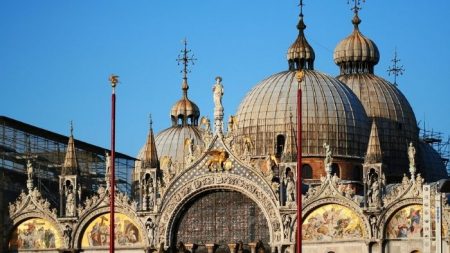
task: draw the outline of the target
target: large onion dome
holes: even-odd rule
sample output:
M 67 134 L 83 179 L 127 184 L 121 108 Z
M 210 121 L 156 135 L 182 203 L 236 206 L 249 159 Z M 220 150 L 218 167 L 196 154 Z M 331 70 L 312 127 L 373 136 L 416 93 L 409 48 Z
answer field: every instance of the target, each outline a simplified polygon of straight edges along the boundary
M 407 147 L 410 142 L 417 144 L 418 136 L 418 129 L 414 113 L 407 99 L 397 87 L 379 76 L 374 75 L 374 67 L 379 59 L 379 54 L 376 45 L 370 40 L 366 38 L 360 40 L 360 46 L 365 50 L 345 50 L 344 45 L 351 45 L 351 41 L 357 38 L 363 38 L 359 31 L 358 25 L 360 22 L 356 11 L 353 21 L 355 28 L 353 34 L 338 44 L 335 51 L 335 62 L 340 66 L 341 74 L 338 78 L 350 88 L 356 95 L 363 105 L 367 115 L 371 120 L 375 120 L 378 127 L 380 141 L 383 157 L 383 161 L 387 167 L 385 173 L 387 177 L 388 181 L 399 181 L 408 170 Z
M 288 50 L 289 71 L 280 72 L 271 76 L 257 84 L 246 96 L 242 101 L 236 114 L 237 120 L 237 134 L 241 139 L 250 138 L 253 145 L 252 156 L 259 157 L 269 154 L 276 154 L 289 161 L 294 161 L 297 153 L 296 147 L 297 125 L 297 92 L 299 85 L 296 75 L 301 69 L 305 75 L 301 82 L 302 98 L 302 154 L 305 162 L 313 168 L 314 179 L 324 174 L 322 161 L 325 156 L 324 143 L 328 143 L 332 149 L 334 160 L 356 160 L 360 163 L 367 146 L 369 134 L 368 120 L 363 107 L 357 97 L 345 84 L 334 78 L 314 70 L 314 52 L 307 42 L 303 30 L 307 26 L 299 25 L 300 32 L 296 41 Z M 299 24 L 303 24 L 303 16 L 301 15 Z

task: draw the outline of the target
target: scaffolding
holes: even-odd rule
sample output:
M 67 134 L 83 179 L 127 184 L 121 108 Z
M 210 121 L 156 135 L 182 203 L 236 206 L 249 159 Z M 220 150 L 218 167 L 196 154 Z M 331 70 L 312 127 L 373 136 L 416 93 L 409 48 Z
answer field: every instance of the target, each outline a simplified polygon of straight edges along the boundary
M 34 166 L 35 185 L 49 200 L 53 204 L 58 206 L 58 187 L 58 181 L 62 166 L 64 162 L 65 154 L 69 137 L 45 130 L 4 116 L 0 116 L 0 176 L 5 182 L 1 190 L 17 194 L 25 190 L 26 174 L 26 164 L 29 159 Z M 97 190 L 99 186 L 106 185 L 105 178 L 105 152 L 109 152 L 109 150 L 79 140 L 75 140 L 76 154 L 80 172 L 80 184 L 82 188 L 84 197 L 89 195 Z M 115 160 L 117 184 L 119 190 L 129 195 L 131 192 L 131 185 L 130 183 L 131 175 L 136 159 L 121 153 L 116 153 Z
M 433 129 L 429 130 L 427 130 L 424 126 L 420 131 L 421 139 L 426 143 L 432 146 L 439 154 L 446 168 L 448 174 L 450 175 L 450 136 L 447 136 L 447 138 L 445 138 L 443 133 L 441 132 L 434 131 Z

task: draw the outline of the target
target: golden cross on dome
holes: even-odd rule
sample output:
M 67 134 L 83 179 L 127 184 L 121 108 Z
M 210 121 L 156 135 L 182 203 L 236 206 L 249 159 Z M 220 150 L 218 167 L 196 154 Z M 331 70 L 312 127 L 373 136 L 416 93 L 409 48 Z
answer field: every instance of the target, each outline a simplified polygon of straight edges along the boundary
M 183 79 L 187 79 L 187 73 L 190 73 L 190 70 L 188 68 L 189 63 L 193 64 L 194 66 L 194 62 L 198 59 L 194 58 L 194 57 L 193 53 L 190 57 L 189 54 L 192 51 L 187 49 L 187 39 L 182 40 L 184 44 L 184 48 L 185 49 L 181 50 L 181 54 L 179 54 L 177 59 L 178 63 L 178 65 L 183 64 L 183 68 L 181 72 L 182 74 L 183 72 Z

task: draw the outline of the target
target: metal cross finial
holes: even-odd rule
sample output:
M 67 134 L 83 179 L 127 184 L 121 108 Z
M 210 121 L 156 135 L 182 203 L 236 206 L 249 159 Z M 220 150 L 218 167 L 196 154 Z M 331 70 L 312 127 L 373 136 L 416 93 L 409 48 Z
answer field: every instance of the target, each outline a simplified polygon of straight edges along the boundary
M 303 0 L 300 0 L 300 2 L 298 6 L 300 6 L 300 16 L 303 17 L 303 7 L 304 5 Z
M 150 112 L 149 117 L 149 121 L 150 129 L 152 129 L 152 123 L 153 125 L 152 116 Z
M 350 9 L 354 11 L 355 15 L 359 14 L 358 13 L 362 8 L 360 7 L 361 3 L 361 0 L 351 0 L 354 2 L 354 6 Z M 350 4 L 350 0 L 347 0 L 347 4 Z M 365 0 L 362 0 L 362 2 L 365 2 Z
M 194 58 L 194 57 L 193 53 L 190 57 L 189 54 L 192 51 L 187 49 L 187 41 L 186 37 L 183 41 L 184 45 L 184 49 L 182 51 L 181 49 L 181 54 L 179 54 L 177 59 L 176 60 L 178 61 L 178 65 L 183 64 L 183 68 L 181 72 L 182 74 L 183 72 L 183 79 L 187 79 L 187 73 L 190 73 L 190 70 L 188 68 L 189 63 L 193 64 L 194 66 L 194 62 L 198 59 Z
M 73 136 L 73 122 L 71 119 L 70 124 L 70 135 Z
M 403 66 L 404 65 L 399 65 L 400 60 L 397 56 L 397 51 L 395 48 L 394 57 L 391 61 L 392 62 L 392 66 L 389 67 L 387 71 L 388 71 L 389 77 L 391 74 L 394 75 L 394 83 L 392 83 L 396 86 L 398 85 L 396 81 L 398 76 L 403 74 L 405 70 Z

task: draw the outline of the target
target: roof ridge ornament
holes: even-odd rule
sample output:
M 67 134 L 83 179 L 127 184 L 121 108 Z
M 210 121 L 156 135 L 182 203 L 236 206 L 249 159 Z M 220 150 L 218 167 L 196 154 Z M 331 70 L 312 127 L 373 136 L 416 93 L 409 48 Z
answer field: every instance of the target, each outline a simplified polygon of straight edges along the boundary
M 194 58 L 194 54 L 188 55 L 193 51 L 189 49 L 187 49 L 187 41 L 186 37 L 183 41 L 184 47 L 180 52 L 177 59 L 176 60 L 178 63 L 178 65 L 183 64 L 183 69 L 179 72 L 183 73 L 183 80 L 182 85 L 183 97 L 187 99 L 187 91 L 189 88 L 187 81 L 187 74 L 191 72 L 188 68 L 190 62 L 193 65 L 195 65 L 196 58 Z

